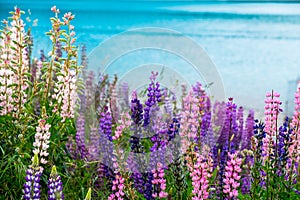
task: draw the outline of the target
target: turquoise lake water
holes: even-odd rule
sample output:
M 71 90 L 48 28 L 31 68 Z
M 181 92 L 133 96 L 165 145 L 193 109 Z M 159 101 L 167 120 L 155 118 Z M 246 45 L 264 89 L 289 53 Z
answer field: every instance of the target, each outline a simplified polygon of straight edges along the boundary
M 55 3 L 62 13 L 70 11 L 76 15 L 74 22 L 79 44 L 85 44 L 89 53 L 102 42 L 115 35 L 131 29 L 150 27 L 165 28 L 174 30 L 192 39 L 204 49 L 215 64 L 222 79 L 227 98 L 233 96 L 238 104 L 251 108 L 263 108 L 265 93 L 272 89 L 282 93 L 282 100 L 286 101 L 292 95 L 288 92 L 288 81 L 294 81 L 300 77 L 300 4 L 260 3 L 208 3 L 172 1 L 165 2 L 161 1 L 133 1 L 129 2 L 121 1 L 49 1 L 45 2 L 39 1 L 11 1 L 0 2 L 0 17 L 5 18 L 15 5 L 26 11 L 31 10 L 31 20 L 38 18 L 38 26 L 32 28 L 35 43 L 34 52 L 37 56 L 40 49 L 49 50 L 50 40 L 43 34 L 50 29 L 49 19 L 52 15 L 50 9 Z M 113 64 L 122 69 L 128 69 L 129 65 L 136 66 L 148 63 L 156 63 L 169 66 L 175 65 L 183 70 L 187 69 L 187 63 L 167 53 L 150 50 L 142 50 L 123 57 Z

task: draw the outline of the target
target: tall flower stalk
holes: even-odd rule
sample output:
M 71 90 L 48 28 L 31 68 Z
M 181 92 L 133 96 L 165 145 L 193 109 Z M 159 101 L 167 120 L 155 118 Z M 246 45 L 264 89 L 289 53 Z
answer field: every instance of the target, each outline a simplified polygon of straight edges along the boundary
M 26 91 L 28 88 L 30 83 L 29 62 L 29 56 L 27 50 L 27 35 L 25 31 L 25 24 L 21 17 L 21 15 L 25 13 L 16 7 L 14 12 L 12 12 L 11 23 L 4 21 L 5 27 L 1 34 L 0 47 L 3 47 L 2 51 L 3 53 L 0 58 L 0 77 L 1 81 L 0 88 L 0 108 L 2 115 L 5 115 L 11 113 L 14 117 L 19 118 L 24 111 L 24 105 L 28 98 Z

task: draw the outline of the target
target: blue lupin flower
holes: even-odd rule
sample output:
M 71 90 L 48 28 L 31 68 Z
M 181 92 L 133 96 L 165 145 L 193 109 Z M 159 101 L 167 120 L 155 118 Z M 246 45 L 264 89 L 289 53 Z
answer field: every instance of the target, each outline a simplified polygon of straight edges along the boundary
M 39 200 L 41 191 L 40 178 L 43 172 L 43 167 L 39 166 L 39 161 L 38 156 L 39 155 L 35 154 L 32 161 L 32 165 L 30 165 L 26 172 L 26 176 L 25 179 L 26 181 L 24 185 L 23 194 L 23 199 L 28 200 Z
M 47 184 L 48 190 L 48 200 L 63 200 L 64 198 L 64 194 L 62 193 L 63 187 L 61 179 L 62 178 L 58 175 L 57 170 L 55 166 L 53 166 L 51 172 L 48 182 L 48 186 Z

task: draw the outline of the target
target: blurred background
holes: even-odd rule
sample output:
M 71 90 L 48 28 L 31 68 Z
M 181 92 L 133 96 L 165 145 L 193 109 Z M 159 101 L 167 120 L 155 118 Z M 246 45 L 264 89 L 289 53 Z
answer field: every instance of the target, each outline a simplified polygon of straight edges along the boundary
M 34 42 L 34 56 L 38 57 L 41 49 L 46 52 L 50 51 L 51 41 L 45 34 L 51 27 L 49 18 L 54 15 L 49 9 L 55 4 L 62 14 L 69 11 L 75 14 L 74 24 L 77 37 L 77 45 L 86 45 L 88 54 L 102 42 L 117 34 L 131 29 L 149 27 L 155 27 L 171 29 L 179 32 L 195 41 L 205 50 L 216 66 L 222 79 L 225 90 L 226 97 L 233 97 L 238 105 L 257 110 L 263 110 L 265 93 L 273 89 L 281 94 L 281 99 L 284 103 L 285 114 L 292 115 L 294 95 L 300 75 L 300 2 L 296 1 L 194 1 L 147 1 L 137 0 L 133 1 L 111 0 L 102 1 L 92 0 L 81 1 L 77 0 L 67 1 L 48 1 L 0 0 L 0 19 L 8 18 L 10 12 L 16 5 L 26 12 L 27 25 L 32 26 L 32 31 Z M 146 52 L 141 51 L 124 57 L 114 64 L 121 68 L 128 69 L 128 65 L 136 66 L 145 63 L 158 63 L 162 65 L 176 66 L 184 70 L 189 64 L 166 53 L 150 50 Z

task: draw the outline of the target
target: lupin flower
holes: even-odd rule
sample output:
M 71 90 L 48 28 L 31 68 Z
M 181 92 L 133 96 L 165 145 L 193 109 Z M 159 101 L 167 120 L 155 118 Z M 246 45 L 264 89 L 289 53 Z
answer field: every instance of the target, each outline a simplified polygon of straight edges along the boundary
M 182 142 L 181 147 L 182 152 L 186 152 L 190 145 L 190 141 L 194 141 L 195 137 L 196 139 L 198 127 L 199 126 L 198 121 L 199 114 L 198 109 L 198 99 L 194 97 L 193 98 L 192 91 L 190 91 L 188 95 L 183 99 L 183 111 L 181 114 L 181 118 L 180 122 L 181 126 L 180 136 L 182 137 Z
M 160 85 L 157 81 L 156 83 L 156 78 L 158 74 L 158 72 L 152 72 L 152 74 L 150 77 L 151 82 L 148 87 L 147 92 L 148 99 L 147 100 L 145 103 L 144 114 L 144 122 L 143 126 L 145 127 L 149 125 L 150 123 L 150 113 L 151 109 L 156 103 L 161 101 L 161 96 Z
M 197 159 L 197 161 L 194 165 L 190 175 L 192 179 L 193 191 L 192 190 L 193 195 L 192 200 L 201 200 L 208 199 L 209 197 L 209 178 L 212 176 L 213 164 L 212 158 L 209 155 L 207 160 L 203 156 L 199 155 Z
M 165 190 L 166 190 L 166 179 L 164 178 L 165 174 L 164 173 L 164 169 L 162 164 L 158 162 L 157 164 L 157 168 L 156 170 L 152 170 L 154 180 L 153 178 L 152 183 L 155 188 L 155 192 L 151 195 L 155 198 L 159 198 L 160 199 L 165 198 L 169 195 L 168 194 Z
M 168 94 L 168 90 L 165 88 L 163 92 L 164 94 L 164 106 L 166 113 L 170 116 L 168 117 L 172 117 L 173 115 L 173 108 L 171 100 L 169 95 Z
M 268 160 L 271 155 L 274 155 L 274 149 L 272 148 L 274 145 L 277 132 L 276 127 L 277 129 L 277 122 L 279 113 L 282 112 L 281 105 L 282 104 L 280 100 L 279 101 L 280 94 L 272 91 L 272 93 L 267 93 L 265 103 L 266 103 L 265 110 L 265 126 L 264 131 L 266 132 L 266 136 L 263 140 L 263 156 L 264 160 Z
M 243 141 L 241 140 L 244 132 L 244 109 L 241 105 L 238 109 L 236 118 L 238 125 L 237 123 L 237 128 L 236 135 L 234 137 L 233 141 L 237 147 L 238 148 L 240 143 Z
M 108 200 L 123 200 L 123 196 L 126 194 L 123 192 L 125 185 L 124 187 L 124 183 L 125 179 L 119 174 L 117 174 L 114 181 L 113 182 L 112 190 L 113 192 L 108 198 Z
M 129 113 L 127 112 L 122 114 L 121 115 L 121 120 L 119 120 L 120 125 L 118 126 L 117 127 L 115 131 L 115 135 L 113 136 L 112 137 L 113 140 L 116 140 L 121 137 L 122 133 L 123 130 L 130 127 L 131 123 L 131 119 Z
M 32 165 L 30 165 L 26 172 L 26 176 L 25 179 L 26 181 L 24 185 L 23 194 L 22 198 L 25 200 L 38 200 L 40 199 L 41 189 L 40 180 L 44 169 L 42 168 L 44 167 L 39 166 L 39 161 L 38 156 L 39 155 L 35 154 L 32 160 Z
M 143 105 L 139 102 L 141 101 L 137 98 L 137 94 L 136 91 L 133 91 L 132 95 L 131 106 L 131 118 L 135 124 L 137 126 L 138 126 L 142 124 L 143 116 Z
M 97 130 L 97 128 L 93 127 L 92 127 L 90 131 L 89 141 L 88 148 L 88 160 L 93 161 L 98 159 L 99 157 L 99 152 L 100 136 Z
M 251 139 L 254 134 L 253 135 L 254 129 L 254 121 L 255 123 L 254 116 L 254 111 L 252 110 L 250 110 L 248 116 L 246 120 L 246 124 L 245 128 L 243 132 L 243 137 L 241 138 L 243 138 L 241 150 L 246 149 L 251 149 Z
M 41 160 L 39 161 L 43 164 L 46 164 L 47 162 L 46 158 L 48 155 L 47 149 L 49 148 L 50 134 L 51 134 L 49 130 L 51 126 L 51 125 L 46 123 L 46 120 L 42 119 L 41 118 L 38 122 L 39 124 L 36 128 L 35 141 L 32 145 L 36 148 L 33 150 L 33 153 L 39 155 Z
M 293 159 L 295 162 L 300 163 L 300 82 L 299 80 L 297 90 L 295 94 L 295 99 L 294 101 L 295 105 L 295 109 L 294 114 L 292 118 L 291 126 L 293 129 L 293 131 L 291 135 L 291 144 L 288 151 L 289 151 L 289 157 Z
M 76 73 L 74 70 L 70 70 L 63 75 L 57 76 L 58 80 L 58 81 L 55 85 L 54 94 L 51 96 L 54 98 L 58 101 L 58 104 L 61 104 L 61 110 L 60 115 L 62 118 L 62 122 L 63 122 L 68 118 L 74 118 L 75 116 L 75 110 L 78 97 L 77 96 L 77 88 L 76 83 L 77 79 L 76 77 Z
M 51 172 L 48 182 L 48 186 L 47 184 L 48 190 L 48 200 L 63 200 L 64 198 L 64 194 L 62 193 L 63 187 L 62 183 L 61 178 L 58 174 L 57 171 L 56 166 L 53 166 Z
M 117 95 L 118 97 L 116 85 L 117 80 L 117 76 L 116 75 L 112 84 L 111 84 L 109 88 L 110 94 L 109 102 L 111 111 L 111 115 L 112 115 L 113 122 L 116 122 L 118 119 L 119 114 L 119 110 L 117 104 Z
M 241 177 L 239 174 L 241 172 L 241 168 L 240 167 L 242 163 L 242 159 L 237 157 L 237 152 L 233 154 L 229 153 L 228 154 L 229 159 L 228 160 L 225 168 L 226 172 L 224 173 L 225 175 L 225 177 L 223 181 L 225 183 L 223 187 L 223 191 L 225 195 L 226 193 L 230 199 L 236 199 L 236 198 L 238 195 L 238 189 L 240 185 L 239 181 Z
M 100 127 L 99 131 L 106 136 L 109 140 L 110 141 L 114 140 L 112 138 L 112 117 L 108 106 L 105 106 L 103 112 L 101 112 L 100 117 Z
M 237 107 L 235 103 L 233 102 L 233 98 L 229 98 L 227 104 L 226 102 L 226 107 L 225 118 L 223 122 L 224 123 L 222 127 L 220 136 L 218 140 L 219 147 L 225 145 L 226 142 L 228 146 L 228 151 L 232 150 L 230 148 L 231 142 L 230 140 L 233 136 L 233 140 L 237 133 L 237 126 L 236 117 Z M 236 143 L 235 142 L 234 147 L 238 147 L 240 145 Z
M 14 82 L 15 73 L 14 73 L 12 68 L 10 66 L 11 51 L 10 50 L 11 36 L 10 38 L 9 33 L 8 28 L 7 28 L 2 31 L 1 31 L 0 48 L 2 50 L 0 58 L 0 111 L 0 115 L 4 115 L 8 114 L 12 112 L 14 108 L 13 99 L 12 94 L 13 96 L 13 87 L 10 87 Z
M 172 120 L 172 122 L 169 126 L 168 131 L 167 133 L 169 137 L 168 136 L 168 141 L 170 141 L 176 137 L 176 135 L 178 135 L 179 134 L 180 124 L 177 118 L 175 116 Z
M 16 7 L 14 13 L 13 11 L 11 19 L 12 19 L 11 23 L 4 22 L 5 27 L 3 33 L 1 30 L 1 38 L 4 37 L 0 41 L 1 56 L 0 57 L 0 78 L 1 82 L 0 91 L 0 114 L 5 115 L 13 112 L 13 117 L 18 117 L 24 108 L 24 105 L 27 100 L 27 95 L 26 90 L 29 85 L 28 83 L 30 79 L 28 75 L 30 71 L 29 70 L 29 59 L 27 49 L 28 44 L 25 42 L 27 41 L 26 37 L 25 26 L 24 22 L 21 18 L 21 15 L 25 13 Z
M 76 127 L 76 138 L 75 136 L 76 144 L 76 156 L 80 158 L 85 158 L 87 153 L 87 150 L 85 144 L 85 119 L 82 113 L 78 118 L 77 120 Z

